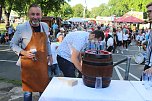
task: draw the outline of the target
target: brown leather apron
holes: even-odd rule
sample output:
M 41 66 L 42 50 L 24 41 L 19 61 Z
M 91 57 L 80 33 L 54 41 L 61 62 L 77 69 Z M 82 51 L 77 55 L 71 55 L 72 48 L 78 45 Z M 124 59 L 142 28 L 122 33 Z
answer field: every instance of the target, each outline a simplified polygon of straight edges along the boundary
M 36 48 L 37 52 L 36 55 L 36 59 L 38 60 L 34 61 L 24 56 L 21 57 L 21 69 L 22 85 L 23 91 L 36 92 L 43 92 L 48 84 L 49 82 L 48 72 L 47 55 L 47 37 L 45 33 L 43 32 L 34 32 L 34 30 L 31 38 L 31 39 L 29 43 L 26 47 L 25 50 L 27 51 L 33 48 Z M 44 32 L 44 29 L 43 30 Z

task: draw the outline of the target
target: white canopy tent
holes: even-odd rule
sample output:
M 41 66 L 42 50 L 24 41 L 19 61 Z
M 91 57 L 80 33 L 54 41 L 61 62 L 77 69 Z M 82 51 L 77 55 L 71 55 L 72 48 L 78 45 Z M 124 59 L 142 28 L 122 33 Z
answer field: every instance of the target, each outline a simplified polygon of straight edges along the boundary
M 71 18 L 66 21 L 77 22 L 87 22 L 89 20 L 82 18 Z

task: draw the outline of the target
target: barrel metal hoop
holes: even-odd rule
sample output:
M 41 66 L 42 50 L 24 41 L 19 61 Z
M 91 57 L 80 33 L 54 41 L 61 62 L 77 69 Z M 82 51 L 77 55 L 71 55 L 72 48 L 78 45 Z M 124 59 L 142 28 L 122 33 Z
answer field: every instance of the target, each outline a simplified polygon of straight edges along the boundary
M 96 54 L 87 54 L 87 52 L 84 56 L 84 58 L 87 57 L 91 58 L 95 58 L 96 56 L 96 59 L 101 59 L 112 58 L 112 55 L 111 54 L 105 55 L 101 55 L 103 56 Z
M 83 74 L 84 76 L 83 77 L 84 79 L 95 80 L 97 78 L 95 77 L 88 76 Z M 102 77 L 102 80 L 111 80 L 111 77 Z
M 96 66 L 106 66 L 113 65 L 113 62 L 112 61 L 107 63 L 96 62 L 92 62 L 83 60 L 83 64 L 91 65 Z

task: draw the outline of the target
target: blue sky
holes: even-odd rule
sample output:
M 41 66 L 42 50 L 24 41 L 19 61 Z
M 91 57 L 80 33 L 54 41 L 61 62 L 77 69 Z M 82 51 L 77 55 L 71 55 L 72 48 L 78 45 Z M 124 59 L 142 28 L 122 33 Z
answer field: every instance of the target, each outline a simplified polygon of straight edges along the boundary
M 87 8 L 90 9 L 94 7 L 98 7 L 100 4 L 105 3 L 107 4 L 109 0 L 86 0 Z M 81 5 L 85 6 L 85 0 L 70 0 L 72 1 L 68 2 L 71 6 L 75 6 L 77 4 L 83 4 Z

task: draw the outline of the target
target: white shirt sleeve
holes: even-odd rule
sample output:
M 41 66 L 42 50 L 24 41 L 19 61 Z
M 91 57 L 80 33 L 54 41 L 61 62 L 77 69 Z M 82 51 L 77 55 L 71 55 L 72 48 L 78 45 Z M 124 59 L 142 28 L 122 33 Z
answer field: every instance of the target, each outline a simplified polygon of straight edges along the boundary
M 83 47 L 85 44 L 85 40 L 81 39 L 78 39 L 76 38 L 73 43 L 72 45 L 76 50 L 80 52 Z
M 108 46 L 113 46 L 113 39 L 114 38 L 110 37 L 107 42 L 107 46 L 110 47 Z

